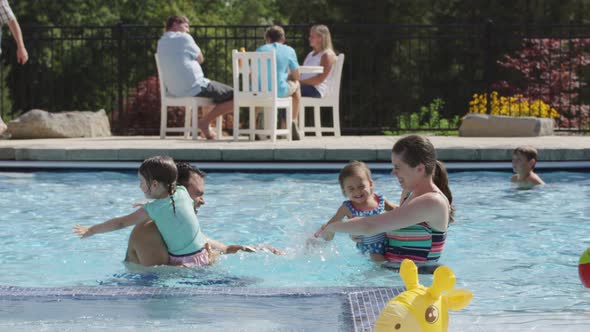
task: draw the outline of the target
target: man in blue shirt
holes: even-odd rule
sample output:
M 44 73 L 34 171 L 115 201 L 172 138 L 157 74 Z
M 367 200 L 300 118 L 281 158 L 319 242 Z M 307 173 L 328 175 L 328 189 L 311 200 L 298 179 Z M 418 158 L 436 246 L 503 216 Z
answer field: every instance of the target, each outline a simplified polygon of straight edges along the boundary
M 199 128 L 207 139 L 215 139 L 214 135 L 209 128 L 210 122 L 222 115 L 233 112 L 233 88 L 227 85 L 205 78 L 204 74 L 200 65 L 204 60 L 202 52 L 189 33 L 189 20 L 184 16 L 170 16 L 166 23 L 166 31 L 159 40 L 157 50 L 161 75 L 168 94 L 177 97 L 190 97 L 194 96 L 212 98 L 216 105 L 211 111 L 204 115 L 199 124 Z
M 292 97 L 292 111 L 293 121 L 292 128 L 294 141 L 300 139 L 299 131 L 297 127 L 297 123 L 300 97 L 299 80 L 300 75 L 299 70 L 299 66 L 296 54 L 293 48 L 284 44 L 285 40 L 285 34 L 282 27 L 275 25 L 267 29 L 265 33 L 265 38 L 266 44 L 258 48 L 256 52 L 270 52 L 275 50 L 277 71 L 277 84 L 278 88 L 277 93 L 278 97 Z

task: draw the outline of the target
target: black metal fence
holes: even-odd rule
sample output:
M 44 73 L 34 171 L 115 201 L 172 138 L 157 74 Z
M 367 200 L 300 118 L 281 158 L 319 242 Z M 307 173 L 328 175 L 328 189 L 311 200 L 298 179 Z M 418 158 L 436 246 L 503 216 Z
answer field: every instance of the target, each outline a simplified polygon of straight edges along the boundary
M 589 89 L 585 86 L 590 74 L 585 65 L 590 64 L 590 25 L 511 25 L 486 22 L 479 24 L 411 25 L 331 25 L 336 52 L 346 54 L 341 89 L 341 125 L 345 134 L 377 134 L 407 130 L 450 131 L 458 129 L 460 118 L 468 112 L 476 93 L 490 96 L 496 90 L 500 96 L 521 95 L 528 101 L 543 100 L 562 115 L 555 121 L 559 129 L 580 132 L 590 132 Z M 12 118 L 29 109 L 39 108 L 51 111 L 105 109 L 111 116 L 113 132 L 117 134 L 157 134 L 159 111 L 154 53 L 163 30 L 161 26 L 120 25 L 111 26 L 23 26 L 24 37 L 30 57 L 29 63 L 23 66 L 16 64 L 14 43 L 6 33 L 2 41 L 2 52 L 0 111 L 4 118 Z M 263 43 L 264 26 L 193 26 L 190 31 L 205 55 L 204 72 L 208 78 L 231 84 L 231 50 L 243 47 L 250 51 Z M 288 44 L 295 48 L 301 61 L 309 50 L 307 39 L 309 25 L 285 26 Z M 490 101 L 485 107 L 487 113 L 500 112 Z M 508 54 L 515 58 L 512 62 L 505 59 Z M 521 103 L 512 99 L 507 103 Z

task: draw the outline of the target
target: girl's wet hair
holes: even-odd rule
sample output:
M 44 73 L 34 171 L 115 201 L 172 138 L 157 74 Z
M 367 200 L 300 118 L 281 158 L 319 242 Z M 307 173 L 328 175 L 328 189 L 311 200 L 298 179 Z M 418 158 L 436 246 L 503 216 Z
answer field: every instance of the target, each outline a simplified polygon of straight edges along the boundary
M 437 158 L 435 149 L 431 142 L 426 137 L 419 135 L 408 135 L 397 141 L 393 147 L 392 152 L 400 156 L 403 161 L 411 167 L 417 167 L 420 163 L 424 165 L 426 175 L 432 175 L 434 183 L 448 199 L 449 203 L 452 204 L 453 197 L 448 182 L 448 174 L 443 164 Z M 450 218 L 451 223 L 454 219 L 454 209 L 451 205 Z
M 149 191 L 150 189 L 150 185 L 152 181 L 156 181 L 162 184 L 166 188 L 172 202 L 173 210 L 175 214 L 175 204 L 173 196 L 176 190 L 176 186 L 178 173 L 174 160 L 170 157 L 166 156 L 154 156 L 143 161 L 139 169 L 139 174 L 145 179 Z
M 372 181 L 371 172 L 367 165 L 363 162 L 354 160 L 355 161 L 351 161 L 340 171 L 338 179 L 342 190 L 344 191 L 344 180 L 348 177 L 359 174 L 364 175 L 370 180 Z

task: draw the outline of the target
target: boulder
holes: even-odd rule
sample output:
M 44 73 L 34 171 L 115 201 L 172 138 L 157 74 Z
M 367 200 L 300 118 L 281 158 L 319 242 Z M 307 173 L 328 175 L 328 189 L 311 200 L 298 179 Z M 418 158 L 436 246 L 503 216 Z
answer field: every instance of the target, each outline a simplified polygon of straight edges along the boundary
M 25 113 L 18 118 L 8 123 L 8 132 L 13 139 L 58 138 L 95 137 L 111 136 L 109 119 L 104 109 L 95 112 L 89 111 L 72 111 L 57 113 L 52 113 L 38 109 L 34 109 Z
M 468 114 L 463 119 L 459 131 L 460 136 L 469 137 L 520 137 L 543 136 L 553 135 L 554 120 L 547 118 L 498 116 L 481 114 Z
M 2 119 L 0 115 L 0 137 L 2 137 L 4 133 L 7 129 L 7 126 Z

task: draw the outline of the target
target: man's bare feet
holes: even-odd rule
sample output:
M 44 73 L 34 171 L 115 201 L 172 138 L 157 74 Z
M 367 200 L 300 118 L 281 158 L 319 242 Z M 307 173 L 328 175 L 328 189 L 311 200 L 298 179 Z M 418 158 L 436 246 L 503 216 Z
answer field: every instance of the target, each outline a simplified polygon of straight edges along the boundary
M 204 127 L 201 127 L 199 128 L 201 132 L 200 135 L 205 138 L 209 140 L 213 140 L 217 139 L 216 134 L 212 132 L 210 127 L 208 126 Z
M 292 129 L 291 127 L 292 133 L 292 139 L 295 140 L 301 140 L 302 134 L 301 130 L 299 130 L 299 129 L 295 123 L 296 122 L 292 122 Z

